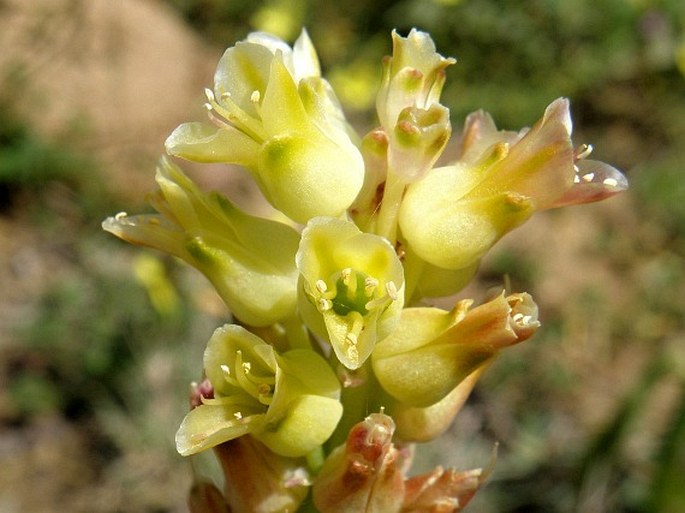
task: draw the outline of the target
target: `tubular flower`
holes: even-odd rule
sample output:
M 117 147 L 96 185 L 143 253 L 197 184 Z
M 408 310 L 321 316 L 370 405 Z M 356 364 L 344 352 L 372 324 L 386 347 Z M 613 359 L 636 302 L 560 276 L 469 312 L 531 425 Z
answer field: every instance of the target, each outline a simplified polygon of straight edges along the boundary
M 206 89 L 208 113 L 213 124 L 196 122 L 182 124 L 167 138 L 166 147 L 170 154 L 191 160 L 203 162 L 225 162 L 243 165 L 250 171 L 266 198 L 278 209 L 291 218 L 302 223 L 317 215 L 338 216 L 348 208 L 358 194 L 364 179 L 363 160 L 351 137 L 353 133 L 345 120 L 342 110 L 329 84 L 321 78 L 317 55 L 307 34 L 304 30 L 292 49 L 277 37 L 256 32 L 226 51 L 219 63 L 214 79 L 214 90 Z
M 255 326 L 269 325 L 294 315 L 296 304 L 297 270 L 294 264 L 294 257 L 299 241 L 299 235 L 295 230 L 284 224 L 251 216 L 241 211 L 224 197 L 218 194 L 205 194 L 176 166 L 164 158 L 158 167 L 156 177 L 159 189 L 151 198 L 151 203 L 160 214 L 130 216 L 120 214 L 104 221 L 102 228 L 129 242 L 158 249 L 181 258 L 202 272 L 212 283 L 233 314 L 243 322 Z
M 296 264 L 301 274 L 299 296 L 300 311 L 305 321 L 315 334 L 330 341 L 337 357 L 344 366 L 350 369 L 357 369 L 367 360 L 377 342 L 389 335 L 399 320 L 403 305 L 404 280 L 402 266 L 392 246 L 382 237 L 362 232 L 351 222 L 330 218 L 319 217 L 311 220 L 303 231 L 300 246 L 296 256 Z
M 446 311 L 435 308 L 409 308 L 404 310 L 398 327 L 390 336 L 377 344 L 372 356 L 373 368 L 379 382 L 385 391 L 398 401 L 414 407 L 427 407 L 441 401 L 468 376 L 493 359 L 502 348 L 524 341 L 532 335 L 540 325 L 537 319 L 537 306 L 529 295 L 524 293 L 506 296 L 502 293 L 494 299 L 471 310 L 472 300 L 461 300 L 452 311 Z
M 183 455 L 190 455 L 247 434 L 251 435 L 277 454 L 288 457 L 304 456 L 323 444 L 332 433 L 342 414 L 342 407 L 339 401 L 339 384 L 333 372 L 322 357 L 310 350 L 295 349 L 280 355 L 271 346 L 255 335 L 237 325 L 225 325 L 215 331 L 208 343 L 204 356 L 205 373 L 213 388 L 213 398 L 203 398 L 202 403 L 187 414 L 176 435 L 177 451 Z
M 624 190 L 628 184 L 620 172 L 603 163 L 582 160 L 589 152 L 588 146 L 574 152 L 570 136 L 572 129 L 568 99 L 558 99 L 547 108 L 543 117 L 530 130 L 519 133 L 497 132 L 491 118 L 481 111 L 468 117 L 464 134 L 461 158 L 452 165 L 431 170 L 424 179 L 409 186 L 399 211 L 399 224 L 403 234 L 414 252 L 426 262 L 443 269 L 463 269 L 476 263 L 501 236 L 524 222 L 536 211 L 558 206 L 599 200 Z
M 313 486 L 313 501 L 320 513 L 398 513 L 402 505 L 404 493 L 404 463 L 401 452 L 391 443 L 395 427 L 393 420 L 385 414 L 371 414 L 363 421 L 353 426 L 349 433 L 346 443 L 334 449 L 325 462 Z

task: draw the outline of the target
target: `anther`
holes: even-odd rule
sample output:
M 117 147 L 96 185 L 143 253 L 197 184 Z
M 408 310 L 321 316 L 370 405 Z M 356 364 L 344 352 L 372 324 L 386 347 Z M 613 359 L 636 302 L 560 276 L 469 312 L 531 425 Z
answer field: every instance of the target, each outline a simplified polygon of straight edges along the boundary
M 346 268 L 341 271 L 341 277 L 342 281 L 345 286 L 349 287 L 351 282 L 352 269 L 350 268 Z
M 233 415 L 236 419 L 237 420 L 242 420 L 243 418 L 243 416 L 241 412 L 238 411 L 233 414 Z
M 114 217 L 115 220 L 120 221 L 127 217 L 128 214 L 127 213 L 122 211 L 122 212 L 117 213 Z
M 590 182 L 594 180 L 595 176 L 595 174 L 591 172 L 592 173 L 588 173 L 582 176 L 582 179 L 586 182 Z
M 325 281 L 321 279 L 320 279 L 316 281 L 315 286 L 318 292 L 322 294 L 326 292 L 328 289 L 327 285 Z
M 320 312 L 324 312 L 330 310 L 333 306 L 333 304 L 331 300 L 324 298 L 319 298 L 317 301 L 317 305 L 318 309 Z
M 616 179 L 612 178 L 607 178 L 602 182 L 604 186 L 605 185 L 612 187 L 616 187 L 618 186 L 618 182 Z
M 259 90 L 255 90 L 251 93 L 250 100 L 251 102 L 255 103 L 259 103 L 261 96 Z
M 574 155 L 575 153 L 574 158 L 577 160 L 585 159 L 586 158 L 591 154 L 593 150 L 593 146 L 589 144 L 582 144 L 580 147 L 575 150 Z
M 379 285 L 379 281 L 376 279 L 371 277 L 367 277 L 364 282 L 365 288 L 365 293 L 367 297 L 371 297 L 373 293 Z
M 251 363 L 249 362 L 243 362 L 242 364 L 242 368 L 245 374 L 249 374 L 249 373 L 251 370 Z
M 204 91 L 206 97 L 209 102 L 213 102 L 216 101 L 214 93 L 211 89 L 207 88 L 205 88 Z
M 386 291 L 388 295 L 394 301 L 398 299 L 398 292 L 396 286 L 393 281 L 390 281 L 385 284 Z

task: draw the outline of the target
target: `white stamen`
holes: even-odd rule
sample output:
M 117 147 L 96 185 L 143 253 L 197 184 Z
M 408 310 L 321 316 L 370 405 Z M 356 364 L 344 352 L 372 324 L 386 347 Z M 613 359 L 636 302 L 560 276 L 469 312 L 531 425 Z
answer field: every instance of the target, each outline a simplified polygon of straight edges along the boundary
M 238 420 L 242 420 L 243 418 L 243 416 L 241 412 L 238 411 L 233 414 L 237 421 Z
M 242 368 L 245 374 L 249 374 L 249 373 L 251 369 L 251 363 L 249 362 L 243 362 L 242 364 Z
M 228 365 L 222 364 L 220 367 L 221 371 L 228 376 L 229 376 L 232 374 Z
M 125 218 L 126 218 L 128 214 L 127 213 L 122 211 L 122 212 L 117 213 L 114 217 L 115 220 L 117 221 L 121 221 Z
M 204 103 L 203 106 L 208 112 L 212 112 L 213 108 L 211 104 L 209 103 Z
M 398 298 L 398 292 L 396 286 L 393 281 L 388 281 L 385 286 L 387 293 L 393 301 L 397 300 Z
M 365 280 L 365 293 L 367 297 L 370 297 L 378 286 L 380 282 L 376 279 L 371 277 L 367 277 Z
M 576 174 L 574 177 L 574 183 L 576 184 L 580 183 L 580 177 Z
M 351 280 L 350 280 L 352 273 L 352 269 L 350 268 L 346 268 L 341 271 L 341 277 L 343 284 L 349 287 Z
M 319 298 L 317 301 L 317 305 L 318 309 L 320 312 L 324 312 L 329 310 L 332 308 L 333 304 L 331 300 L 324 298 Z
M 215 97 L 214 93 L 211 89 L 207 88 L 205 88 L 204 91 L 206 97 L 209 102 L 213 102 L 215 101 Z
M 575 157 L 577 161 L 578 160 L 584 159 L 589 156 L 592 152 L 594 147 L 590 144 L 583 144 L 577 149 Z
M 603 182 L 603 184 L 612 187 L 616 187 L 618 186 L 618 182 L 616 179 L 612 178 L 606 178 Z
M 251 102 L 255 103 L 259 103 L 261 96 L 259 90 L 255 90 L 251 93 L 250 100 Z
M 583 174 L 582 179 L 586 182 L 590 182 L 594 179 L 595 175 L 594 173 L 588 173 L 584 175 Z
M 320 279 L 318 281 L 317 279 L 315 286 L 317 290 L 318 291 L 322 294 L 324 293 L 328 290 L 327 285 L 324 280 Z

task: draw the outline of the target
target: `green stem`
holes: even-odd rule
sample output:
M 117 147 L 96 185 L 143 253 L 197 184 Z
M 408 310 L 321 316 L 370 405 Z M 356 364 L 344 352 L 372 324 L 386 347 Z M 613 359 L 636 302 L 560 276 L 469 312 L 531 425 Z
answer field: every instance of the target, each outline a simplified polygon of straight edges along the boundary
M 400 206 L 404 193 L 407 184 L 389 169 L 378 216 L 376 222 L 376 234 L 384 237 L 394 245 L 397 237 L 397 230 L 398 214 Z
M 353 426 L 364 419 L 371 413 L 379 411 L 380 407 L 378 400 L 381 395 L 379 385 L 373 373 L 370 360 L 368 360 L 361 368 L 355 371 L 348 371 L 352 379 L 359 378 L 360 382 L 357 386 L 343 386 L 340 399 L 345 412 L 334 433 L 326 443 L 326 452 L 330 453 L 335 447 L 345 443 L 350 430 Z
M 313 349 L 309 333 L 306 327 L 299 317 L 300 316 L 295 315 L 281 322 L 284 329 L 291 349 L 299 348 L 300 349 Z

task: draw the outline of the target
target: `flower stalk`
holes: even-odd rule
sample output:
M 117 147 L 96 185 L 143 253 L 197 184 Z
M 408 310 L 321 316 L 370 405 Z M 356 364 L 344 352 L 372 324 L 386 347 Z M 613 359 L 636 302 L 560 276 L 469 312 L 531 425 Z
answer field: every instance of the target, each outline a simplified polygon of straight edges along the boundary
M 542 210 L 605 199 L 627 188 L 626 178 L 610 165 L 587 159 L 592 147 L 573 145 L 569 100 L 552 101 L 536 124 L 519 132 L 499 131 L 490 115 L 480 110 L 466 117 L 455 161 L 435 167 L 453 132 L 448 108 L 439 102 L 448 67 L 457 61 L 439 54 L 429 34 L 412 29 L 405 38 L 393 31 L 393 54 L 382 62 L 382 79 L 376 101 L 378 126 L 360 138 L 348 122 L 330 84 L 323 78 L 315 48 L 304 30 L 292 47 L 274 36 L 255 32 L 223 53 L 205 100 L 209 121 L 183 123 L 169 135 L 156 177 L 158 188 L 149 198 L 156 214 L 108 217 L 102 228 L 125 240 L 176 256 L 203 273 L 222 298 L 233 320 L 217 329 L 206 344 L 199 382 L 191 387 L 190 407 L 176 434 L 176 450 L 187 458 L 212 448 L 223 471 L 224 489 L 200 480 L 189 492 L 191 513 L 413 513 L 462 511 L 493 470 L 494 456 L 487 468 L 463 471 L 440 466 L 422 475 L 408 476 L 416 444 L 434 439 L 446 431 L 480 378 L 503 350 L 531 338 L 540 326 L 537 306 L 530 294 L 502 291 L 478 306 L 471 298 L 458 301 L 450 311 L 431 306 L 429 298 L 453 296 L 472 280 L 484 255 L 505 235 Z M 242 211 L 223 195 L 203 192 L 181 169 L 176 160 L 242 165 L 280 216 L 279 222 Z

